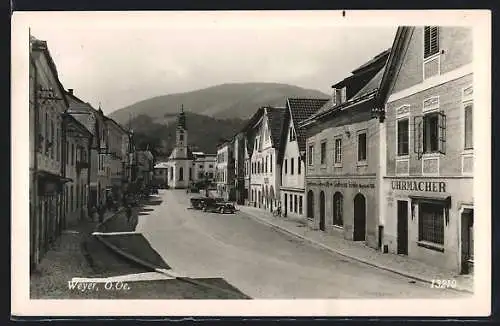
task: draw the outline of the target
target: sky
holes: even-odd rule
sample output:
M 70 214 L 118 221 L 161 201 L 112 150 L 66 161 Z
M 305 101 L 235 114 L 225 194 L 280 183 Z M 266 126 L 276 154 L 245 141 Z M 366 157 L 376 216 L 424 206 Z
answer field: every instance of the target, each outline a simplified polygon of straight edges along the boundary
M 106 114 L 123 107 L 151 97 L 194 90 L 224 83 L 243 82 L 270 82 L 285 83 L 330 93 L 331 85 L 349 75 L 351 71 L 392 45 L 397 26 L 350 24 L 342 24 L 342 19 L 339 12 L 304 13 L 264 14 L 210 12 L 200 13 L 158 13 L 116 14 L 66 13 L 37 13 L 29 19 L 30 33 L 37 38 L 46 41 L 57 67 L 60 80 L 66 89 L 73 88 L 76 96 L 96 107 L 100 105 Z

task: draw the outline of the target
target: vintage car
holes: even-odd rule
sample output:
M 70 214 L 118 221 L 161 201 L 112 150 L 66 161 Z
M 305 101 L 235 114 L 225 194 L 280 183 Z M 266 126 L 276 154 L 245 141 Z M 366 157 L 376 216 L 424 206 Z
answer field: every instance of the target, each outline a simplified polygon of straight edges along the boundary
M 208 198 L 204 197 L 192 197 L 190 200 L 191 204 L 194 209 L 203 209 L 204 205 L 204 201 Z
M 224 214 L 225 213 L 233 213 L 235 212 L 235 208 L 233 204 L 229 202 L 225 202 L 223 198 L 207 198 L 203 203 L 203 211 L 208 212 L 215 212 Z

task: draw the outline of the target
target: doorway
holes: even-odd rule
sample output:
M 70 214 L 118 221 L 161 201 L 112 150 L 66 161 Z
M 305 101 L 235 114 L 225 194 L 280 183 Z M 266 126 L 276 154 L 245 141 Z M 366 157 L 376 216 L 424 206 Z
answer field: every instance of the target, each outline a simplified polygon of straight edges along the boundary
M 283 211 L 284 216 L 287 216 L 288 204 L 288 196 L 285 192 L 284 197 L 284 213 Z
M 357 194 L 354 199 L 354 224 L 353 241 L 365 241 L 366 221 L 366 202 L 365 197 L 361 194 Z
M 325 231 L 325 195 L 323 191 L 321 191 L 320 194 L 320 222 L 319 227 L 321 231 Z
M 461 259 L 461 274 L 472 274 L 473 272 L 474 253 L 473 238 L 473 220 L 474 218 L 473 209 L 467 208 L 462 211 L 461 222 L 462 225 L 461 230 L 462 245 L 461 252 L 462 252 Z
M 397 253 L 399 254 L 408 255 L 408 201 L 402 201 L 398 200 L 397 203 Z
M 310 219 L 314 219 L 314 204 L 313 191 L 311 190 L 308 191 L 307 200 L 307 217 Z

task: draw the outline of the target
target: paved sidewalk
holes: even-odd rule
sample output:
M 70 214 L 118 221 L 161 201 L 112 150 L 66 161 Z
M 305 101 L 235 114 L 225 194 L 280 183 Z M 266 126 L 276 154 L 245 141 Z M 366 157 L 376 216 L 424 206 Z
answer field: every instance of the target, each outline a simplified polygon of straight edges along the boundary
M 458 275 L 449 271 L 445 271 L 410 258 L 394 254 L 385 254 L 372 248 L 368 247 L 361 243 L 350 241 L 340 237 L 319 231 L 313 230 L 309 227 L 304 225 L 304 221 L 299 220 L 272 216 L 270 212 L 258 208 L 241 205 L 236 208 L 258 221 L 264 223 L 281 231 L 302 239 L 312 244 L 321 248 L 364 263 L 379 268 L 421 281 L 430 283 L 434 280 L 445 280 L 452 279 L 456 280 L 456 289 L 473 293 L 473 277 L 470 275 Z

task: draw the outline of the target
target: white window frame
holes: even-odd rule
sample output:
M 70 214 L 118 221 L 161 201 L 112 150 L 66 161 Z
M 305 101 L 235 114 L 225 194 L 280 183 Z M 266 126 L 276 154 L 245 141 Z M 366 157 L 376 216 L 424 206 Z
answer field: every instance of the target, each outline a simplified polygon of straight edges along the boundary
M 421 171 L 423 176 L 435 176 L 439 175 L 440 167 L 440 158 L 442 154 L 438 152 L 434 152 L 432 153 L 422 153 L 422 158 Z M 440 101 L 439 96 L 434 96 L 427 98 L 422 101 L 422 114 L 423 112 L 422 119 L 426 115 L 432 113 L 439 112 L 440 106 Z M 430 160 L 434 160 L 437 159 L 437 173 L 424 173 L 424 162 Z M 430 105 L 425 106 L 426 101 L 431 101 L 435 102 Z M 425 134 L 422 134 L 422 141 L 425 142 Z M 423 150 L 423 143 L 422 145 L 422 152 Z M 439 143 L 439 138 L 438 141 Z
M 328 151 L 327 144 L 328 146 L 327 139 L 322 139 L 320 142 L 320 162 L 321 168 L 326 168 L 326 167 L 328 163 L 327 156 L 328 158 Z M 322 164 L 321 159 L 321 150 L 324 143 L 325 149 L 324 157 L 324 161 Z
M 461 171 L 462 175 L 467 176 L 472 176 L 474 169 L 474 164 L 473 167 L 472 172 L 464 172 L 463 169 L 464 164 L 464 160 L 471 157 L 474 161 L 474 125 L 473 128 L 473 147 L 469 149 L 465 149 L 465 109 L 467 105 L 472 104 L 472 118 L 474 124 L 474 108 L 473 89 L 473 85 L 469 85 L 463 89 L 461 94 L 462 98 L 461 105 L 461 125 L 460 123 L 462 129 L 461 134 L 462 134 L 461 141 L 462 146 L 461 159 Z M 466 94 L 469 89 L 472 91 L 470 94 Z
M 309 143 L 307 146 L 307 166 L 310 167 L 314 166 L 314 143 Z M 311 152 L 310 150 L 311 148 Z
M 395 137 L 396 141 L 395 142 L 396 164 L 395 169 L 395 174 L 398 175 L 405 176 L 409 175 L 409 166 L 410 166 L 409 162 L 411 146 L 411 134 L 412 130 L 411 127 L 411 123 L 410 110 L 411 108 L 409 104 L 404 104 L 396 109 L 396 116 Z M 405 120 L 403 119 L 408 119 L 408 154 L 404 155 L 398 155 L 398 140 L 399 132 L 398 128 L 400 120 Z M 407 171 L 403 173 L 398 173 L 397 164 L 407 162 Z
M 366 128 L 364 129 L 358 130 L 356 133 L 356 154 L 355 152 L 356 158 L 357 166 L 367 166 L 368 164 L 368 133 Z M 359 160 L 359 135 L 361 134 L 365 134 L 365 160 Z
M 438 28 L 438 52 L 426 58 L 425 57 L 425 26 L 423 26 L 422 29 L 422 47 L 421 45 L 422 53 L 422 80 L 425 80 L 441 75 L 441 68 L 440 63 L 441 49 L 439 40 L 440 38 L 440 26 L 432 26 Z M 433 60 L 437 60 L 438 62 L 438 71 L 436 75 L 426 78 L 425 73 L 425 65 Z
M 333 157 L 334 167 L 339 168 L 341 168 L 342 167 L 343 151 L 342 152 L 343 146 L 343 142 L 342 135 L 338 135 L 334 137 L 334 153 Z M 340 159 L 338 163 L 337 161 L 337 140 L 340 140 L 340 149 L 339 153 Z

